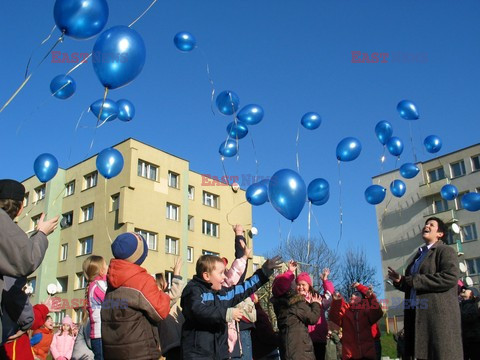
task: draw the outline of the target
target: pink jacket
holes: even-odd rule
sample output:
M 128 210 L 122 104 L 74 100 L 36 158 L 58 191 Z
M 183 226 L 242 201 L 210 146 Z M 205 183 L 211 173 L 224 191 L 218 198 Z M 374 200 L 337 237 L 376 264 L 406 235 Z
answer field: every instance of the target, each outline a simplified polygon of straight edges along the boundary
M 62 356 L 68 359 L 71 359 L 75 340 L 75 338 L 65 333 L 62 335 L 58 335 L 61 333 L 56 333 L 53 338 L 50 348 L 51 353 L 54 359 L 56 359 Z
M 328 324 L 325 315 L 325 311 L 328 310 L 332 302 L 332 295 L 334 292 L 334 286 L 332 282 L 328 280 L 324 280 L 323 285 L 324 291 L 321 309 L 321 315 L 316 325 L 308 325 L 308 329 L 312 342 L 317 342 L 326 343 L 326 339 L 328 331 Z M 310 302 L 309 299 L 306 300 Z
M 101 338 L 101 319 L 100 314 L 101 310 L 101 306 L 104 301 L 105 295 L 107 288 L 106 275 L 102 276 L 98 275 L 88 286 L 87 310 L 89 314 L 90 322 L 90 338 L 93 339 Z

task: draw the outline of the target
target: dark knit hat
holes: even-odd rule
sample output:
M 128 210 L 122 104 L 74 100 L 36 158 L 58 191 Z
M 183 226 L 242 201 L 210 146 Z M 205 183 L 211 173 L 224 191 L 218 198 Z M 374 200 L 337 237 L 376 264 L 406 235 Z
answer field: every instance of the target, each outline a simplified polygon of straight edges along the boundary
M 19 182 L 14 180 L 8 179 L 2 179 L 0 182 L 0 199 L 9 199 L 19 201 L 23 201 L 25 194 L 25 187 Z
M 143 263 L 148 254 L 148 245 L 146 241 L 140 234 L 128 232 L 118 235 L 111 245 L 113 256 L 117 259 L 121 259 L 139 265 Z

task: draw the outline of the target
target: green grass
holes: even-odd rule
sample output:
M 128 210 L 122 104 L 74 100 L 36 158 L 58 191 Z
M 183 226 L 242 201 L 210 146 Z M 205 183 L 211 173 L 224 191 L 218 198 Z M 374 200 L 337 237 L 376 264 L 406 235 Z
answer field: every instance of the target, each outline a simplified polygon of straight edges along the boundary
M 396 343 L 393 337 L 393 334 L 388 334 L 384 332 L 383 332 L 381 336 L 382 352 L 382 356 L 388 356 L 391 358 L 397 358 Z

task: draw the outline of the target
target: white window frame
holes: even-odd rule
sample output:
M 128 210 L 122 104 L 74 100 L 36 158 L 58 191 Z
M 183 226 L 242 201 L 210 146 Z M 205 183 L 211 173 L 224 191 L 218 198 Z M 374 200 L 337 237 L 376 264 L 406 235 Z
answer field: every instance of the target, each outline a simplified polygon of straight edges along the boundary
M 66 261 L 68 256 L 68 243 L 66 243 L 61 245 L 60 254 L 60 261 Z
M 214 208 L 218 208 L 219 201 L 219 196 L 215 194 L 210 193 L 205 191 L 203 191 L 203 205 L 208 206 Z
M 188 215 L 187 226 L 188 230 L 190 231 L 194 231 L 194 216 L 192 215 Z
M 29 192 L 26 192 L 24 198 L 23 202 L 23 206 L 24 208 L 28 206 L 29 204 Z
M 88 282 L 83 272 L 78 272 L 80 273 L 76 273 L 76 290 L 81 289 L 85 289 L 87 286 Z
M 188 188 L 188 196 L 189 200 L 194 200 L 195 191 L 195 187 L 191 185 L 189 185 Z
M 135 232 L 139 234 L 144 238 L 147 243 L 149 251 L 150 250 L 152 250 L 157 251 L 158 241 L 158 234 L 156 233 L 141 229 L 135 229 Z
M 99 172 L 95 171 L 84 176 L 84 190 L 86 190 L 92 188 L 96 186 L 98 182 L 98 173 Z
M 472 171 L 479 171 L 480 169 L 480 154 L 478 154 L 476 155 L 471 157 L 471 161 Z
M 71 226 L 72 226 L 73 222 L 73 211 L 69 211 L 69 212 L 62 214 L 62 219 L 60 221 L 60 227 L 63 229 L 67 228 Z M 69 219 L 69 221 L 66 226 L 62 226 L 63 218 L 67 218 L 67 222 Z
M 31 221 L 32 225 L 31 231 L 35 230 L 39 220 L 41 218 L 41 214 L 34 216 L 31 217 Z
M 89 236 L 79 239 L 79 254 L 78 256 L 88 255 L 92 253 L 93 249 L 93 236 Z M 88 245 L 89 241 L 90 243 L 90 251 L 88 251 L 89 246 Z
M 68 276 L 61 276 L 63 277 L 58 277 L 56 278 L 57 284 L 57 293 L 66 293 L 68 290 Z M 65 288 L 64 289 L 62 285 L 59 280 L 60 278 L 63 282 L 64 278 L 66 282 L 65 284 Z
M 470 223 L 461 226 L 462 242 L 469 242 L 473 241 L 478 240 L 478 235 L 475 223 Z M 469 239 L 467 239 L 467 235 L 471 235 L 473 237 Z
M 429 170 L 428 171 L 428 178 L 430 183 L 432 183 L 440 180 L 445 179 L 446 175 L 445 174 L 445 170 L 443 167 L 444 166 Z M 443 173 L 443 177 L 439 177 L 439 170 L 441 169 Z M 436 175 L 435 176 L 435 179 L 432 179 L 432 174 Z
M 433 200 L 433 213 L 439 213 L 450 210 L 452 208 L 450 205 L 449 201 L 446 200 L 440 197 L 435 197 Z M 443 209 L 439 209 L 439 208 L 438 204 L 442 204 Z
M 194 258 L 194 248 L 189 246 L 187 248 L 187 260 L 186 258 L 187 262 L 188 262 L 192 263 Z
M 170 220 L 179 221 L 180 215 L 180 206 L 172 203 L 167 203 L 166 206 L 166 218 Z
M 216 252 L 211 251 L 203 249 L 202 251 L 202 255 L 210 255 L 219 256 L 220 254 Z
M 111 196 L 111 211 L 117 211 L 119 210 L 120 202 L 120 193 L 116 193 Z
M 464 160 L 463 159 L 452 163 L 450 163 L 451 177 L 451 178 L 455 178 L 460 177 L 466 175 L 466 169 Z M 460 174 L 454 174 L 454 166 L 455 166 L 457 165 L 459 166 Z
M 81 208 L 82 212 L 82 222 L 85 222 L 93 220 L 94 214 L 94 203 L 91 203 Z
M 55 311 L 53 314 L 53 317 L 54 323 L 58 325 L 61 324 L 63 319 L 66 315 L 66 309 L 63 309 L 59 311 Z
M 35 202 L 36 202 L 40 201 L 44 199 L 46 195 L 46 186 L 44 185 L 38 186 L 40 187 L 35 188 L 35 195 L 36 199 Z
M 158 173 L 159 167 L 155 165 L 140 159 L 138 161 L 137 175 L 141 177 L 149 179 L 155 181 L 157 181 L 158 177 Z M 153 170 L 153 174 L 152 176 L 152 172 Z
M 205 235 L 218 238 L 219 236 L 219 224 L 211 222 L 206 220 L 202 220 L 202 233 Z
M 478 258 L 467 259 L 465 260 L 467 265 L 467 271 L 468 275 L 476 275 L 480 274 L 480 257 L 476 257 Z M 470 272 L 470 267 L 468 265 L 470 261 L 472 265 L 473 263 L 474 271 L 476 272 Z
M 179 189 L 180 187 L 180 176 L 179 174 L 172 171 L 168 171 L 168 186 L 174 188 Z
M 165 253 L 168 254 L 178 255 L 179 245 L 179 239 L 167 235 L 165 238 Z
M 75 180 L 73 180 L 66 184 L 65 185 L 65 193 L 64 197 L 67 197 L 73 195 L 75 192 Z

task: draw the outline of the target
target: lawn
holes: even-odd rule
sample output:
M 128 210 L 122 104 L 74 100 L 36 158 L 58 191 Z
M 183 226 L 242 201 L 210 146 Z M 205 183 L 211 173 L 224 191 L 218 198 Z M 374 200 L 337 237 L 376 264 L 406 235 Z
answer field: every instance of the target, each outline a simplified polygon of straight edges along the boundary
M 382 352 L 382 356 L 388 356 L 393 359 L 397 358 L 396 343 L 393 337 L 393 334 L 388 334 L 384 331 L 381 336 Z

